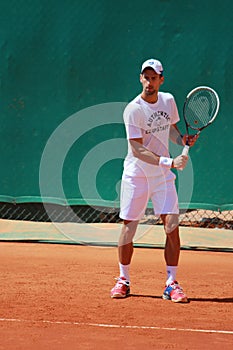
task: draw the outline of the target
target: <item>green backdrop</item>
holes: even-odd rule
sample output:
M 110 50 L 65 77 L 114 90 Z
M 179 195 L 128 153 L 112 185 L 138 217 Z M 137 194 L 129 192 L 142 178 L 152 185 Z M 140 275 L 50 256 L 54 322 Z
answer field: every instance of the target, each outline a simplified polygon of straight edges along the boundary
M 183 101 L 188 91 L 199 85 L 209 85 L 218 91 L 221 102 L 220 112 L 214 124 L 203 132 L 195 148 L 191 150 L 191 161 L 188 169 L 177 177 L 181 207 L 233 209 L 232 160 L 233 71 L 232 67 L 233 49 L 233 23 L 232 19 L 233 2 L 229 0 L 214 0 L 192 1 L 175 0 L 113 1 L 101 0 L 97 2 L 85 0 L 48 1 L 30 0 L 0 0 L 0 122 L 1 169 L 0 178 L 0 193 L 2 201 L 56 201 L 60 199 L 74 203 L 89 201 L 94 204 L 106 201 L 111 205 L 118 205 L 120 180 L 126 148 L 124 127 L 122 123 L 122 112 L 125 104 L 140 92 L 139 73 L 141 63 L 148 58 L 154 57 L 162 60 L 165 71 L 165 82 L 162 90 L 173 92 L 182 118 Z M 79 173 L 86 156 L 90 162 L 95 158 L 94 170 L 84 162 L 84 170 Z M 63 145 L 68 147 L 62 162 L 59 157 L 63 151 Z M 181 151 L 172 146 L 172 154 Z M 184 126 L 181 120 L 180 129 L 184 133 Z M 73 120 L 73 124 L 66 125 L 67 120 Z M 62 181 L 63 193 L 58 189 Z M 54 142 L 52 135 L 60 138 Z M 41 159 L 45 161 L 41 170 Z M 186 199 L 186 189 L 190 192 Z M 94 185 L 97 191 L 91 191 Z

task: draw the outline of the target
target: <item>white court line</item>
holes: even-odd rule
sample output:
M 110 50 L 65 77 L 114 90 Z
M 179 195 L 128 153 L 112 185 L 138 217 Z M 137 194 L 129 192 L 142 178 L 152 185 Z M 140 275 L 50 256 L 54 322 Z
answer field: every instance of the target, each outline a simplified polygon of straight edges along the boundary
M 0 318 L 0 322 L 8 322 L 29 323 L 39 323 L 48 324 L 55 325 L 53 324 L 66 325 L 75 325 L 79 326 L 96 327 L 114 328 L 127 329 L 137 329 L 144 330 L 142 329 L 151 330 L 159 330 L 178 331 L 189 332 L 210 333 L 225 334 L 229 334 L 233 335 L 233 331 L 227 330 L 214 330 L 202 329 L 182 328 L 168 327 L 150 326 L 146 326 L 120 325 L 112 324 L 90 323 L 77 322 L 65 321 L 60 321 L 38 320 L 30 320 L 20 319 L 4 318 Z

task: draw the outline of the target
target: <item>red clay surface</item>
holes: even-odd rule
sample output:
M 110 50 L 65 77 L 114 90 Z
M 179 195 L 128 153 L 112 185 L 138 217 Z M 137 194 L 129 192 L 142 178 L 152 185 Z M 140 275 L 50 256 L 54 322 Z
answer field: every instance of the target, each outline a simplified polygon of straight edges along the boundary
M 0 269 L 1 294 L 0 323 L 0 349 L 15 350 L 99 349 L 194 349 L 202 350 L 211 349 L 233 349 L 233 298 L 232 253 L 185 251 L 181 252 L 180 264 L 178 278 L 190 300 L 189 304 L 177 304 L 160 299 L 165 279 L 163 253 L 162 249 L 135 249 L 131 270 L 132 285 L 131 289 L 132 295 L 124 300 L 113 300 L 108 296 L 118 272 L 116 248 L 85 247 L 68 245 L 0 243 L 1 264 Z

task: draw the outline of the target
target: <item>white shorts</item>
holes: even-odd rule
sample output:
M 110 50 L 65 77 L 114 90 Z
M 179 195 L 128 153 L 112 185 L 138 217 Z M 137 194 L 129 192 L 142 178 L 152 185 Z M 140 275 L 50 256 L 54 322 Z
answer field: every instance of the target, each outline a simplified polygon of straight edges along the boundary
M 121 219 L 134 221 L 141 220 L 143 217 L 149 201 L 151 199 L 153 206 L 155 215 L 158 216 L 162 214 L 179 214 L 178 199 L 177 193 L 175 185 L 175 175 L 170 171 L 169 174 L 166 178 L 162 176 L 145 178 L 141 177 L 137 177 L 129 176 L 124 174 L 122 178 L 121 187 L 121 198 L 120 213 L 119 215 Z

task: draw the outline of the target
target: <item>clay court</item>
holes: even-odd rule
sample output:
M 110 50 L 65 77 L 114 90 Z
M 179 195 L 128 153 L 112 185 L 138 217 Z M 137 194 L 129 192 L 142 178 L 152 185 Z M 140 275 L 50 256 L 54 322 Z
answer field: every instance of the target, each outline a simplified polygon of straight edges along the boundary
M 0 130 L 1 158 L 0 195 L 0 350 L 174 350 L 233 350 L 233 209 L 232 154 L 233 76 L 232 63 L 233 1 L 164 1 L 108 1 L 41 1 L 36 0 L 24 1 L 9 0 L 1 2 Z M 182 172 L 174 169 L 180 212 L 181 253 L 177 279 L 189 299 L 189 303 L 177 304 L 162 299 L 166 275 L 163 249 L 165 238 L 160 218 L 154 216 L 151 200 L 134 238 L 135 251 L 131 267 L 131 294 L 123 300 L 112 300 L 109 295 L 118 274 L 117 244 L 121 227 L 119 215 L 122 173 L 127 155 L 127 124 L 135 133 L 132 138 L 146 135 L 144 146 L 165 161 L 160 165 L 166 167 L 181 154 L 188 129 L 184 117 L 186 97 L 195 87 L 209 87 L 218 94 L 220 103 L 217 118 L 206 119 L 203 126 L 210 122 L 190 151 L 187 166 Z M 162 62 L 152 85 L 142 110 L 148 120 L 142 121 L 137 107 L 127 123 L 124 112 L 127 104 L 139 95 L 143 86 L 142 63 L 153 58 Z M 203 98 L 190 135 L 201 129 L 200 121 L 209 114 L 213 99 Z M 176 104 L 180 120 L 178 124 L 179 134 L 170 133 L 170 124 L 178 122 Z M 158 169 L 152 169 L 152 163 L 157 164 L 150 156 L 149 177 L 155 177 Z M 161 91 L 168 93 L 165 100 L 157 95 L 161 83 Z M 144 157 L 139 157 L 140 175 L 144 172 L 141 162 Z M 190 106 L 190 116 L 196 110 L 193 102 Z M 167 150 L 168 132 L 172 141 Z
M 213 249 L 182 249 L 178 277 L 190 300 L 189 304 L 178 304 L 162 300 L 161 296 L 165 277 L 164 272 L 163 250 L 160 246 L 151 248 L 136 247 L 131 269 L 132 282 L 131 295 L 123 300 L 112 300 L 108 294 L 118 273 L 116 247 L 86 246 L 56 243 L 50 244 L 26 240 L 19 242 L 6 240 L 3 227 L 6 222 L 1 221 L 1 235 L 5 239 L 0 244 L 1 263 L 0 267 L 1 291 L 0 332 L 1 336 L 0 349 L 14 350 L 69 349 L 117 349 L 121 348 L 132 349 L 222 349 L 227 350 L 233 348 L 233 329 L 232 325 L 233 313 L 232 252 L 217 251 Z M 193 231 L 200 234 L 199 239 L 203 241 L 209 230 Z M 183 242 L 191 236 L 183 230 L 182 234 Z M 218 235 L 222 233 L 226 235 L 226 231 L 218 229 Z M 212 235 L 216 234 L 216 230 L 212 230 Z

